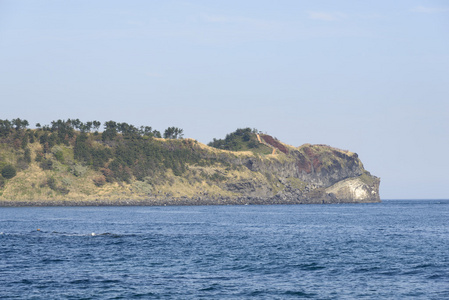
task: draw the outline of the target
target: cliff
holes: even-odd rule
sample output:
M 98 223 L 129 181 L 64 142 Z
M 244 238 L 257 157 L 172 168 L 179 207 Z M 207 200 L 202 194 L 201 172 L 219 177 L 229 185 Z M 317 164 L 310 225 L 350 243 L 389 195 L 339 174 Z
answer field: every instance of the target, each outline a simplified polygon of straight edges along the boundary
M 358 203 L 379 202 L 379 179 L 365 170 L 357 154 L 328 146 L 307 144 L 297 147 L 287 145 L 268 135 L 252 133 L 247 136 L 248 150 L 234 151 L 207 146 L 191 139 L 133 138 L 120 135 L 112 140 L 101 139 L 101 133 L 90 134 L 75 133 L 67 142 L 50 144 L 40 137 L 46 135 L 38 130 L 28 130 L 28 136 L 35 135 L 25 146 L 11 139 L 0 142 L 0 169 L 11 165 L 18 171 L 13 175 L 6 173 L 0 179 L 0 205 L 6 206 L 23 205 L 193 205 L 224 204 L 291 204 L 314 203 Z

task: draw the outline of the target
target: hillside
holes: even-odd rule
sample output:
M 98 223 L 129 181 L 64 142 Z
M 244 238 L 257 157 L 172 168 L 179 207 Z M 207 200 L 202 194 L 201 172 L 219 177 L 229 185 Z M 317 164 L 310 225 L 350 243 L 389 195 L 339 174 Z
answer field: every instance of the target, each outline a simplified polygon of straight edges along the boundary
M 380 180 L 365 170 L 357 154 L 323 145 L 306 144 L 299 147 L 287 145 L 270 136 L 251 129 L 240 129 L 220 140 L 215 139 L 206 146 L 192 139 L 182 138 L 182 129 L 170 127 L 162 134 L 148 126 L 138 128 L 125 123 L 106 122 L 103 132 L 99 131 L 100 124 L 96 121 L 83 123 L 78 120 L 59 120 L 42 127 L 38 124 L 37 129 L 28 129 L 28 121 L 17 119 L 0 121 L 0 205 L 6 206 L 15 205 L 188 205 L 211 204 L 246 204 L 374 202 L 380 201 L 378 189 Z

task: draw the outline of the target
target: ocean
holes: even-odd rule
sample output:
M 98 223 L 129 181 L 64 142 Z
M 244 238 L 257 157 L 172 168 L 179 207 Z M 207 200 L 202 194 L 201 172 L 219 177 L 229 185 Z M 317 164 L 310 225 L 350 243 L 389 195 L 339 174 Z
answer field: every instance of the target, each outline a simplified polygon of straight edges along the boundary
M 202 206 L 130 207 L 34 207 L 0 208 L 0 299 L 449 299 L 449 200 L 387 200 L 374 204 Z

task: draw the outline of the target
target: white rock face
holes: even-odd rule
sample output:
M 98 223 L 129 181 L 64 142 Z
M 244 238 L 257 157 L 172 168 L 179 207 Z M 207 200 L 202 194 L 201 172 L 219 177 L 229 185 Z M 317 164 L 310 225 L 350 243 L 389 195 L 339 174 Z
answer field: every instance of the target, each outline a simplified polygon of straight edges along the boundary
M 353 202 L 362 202 L 371 200 L 373 197 L 377 197 L 377 192 L 371 187 L 365 183 L 359 178 L 352 178 L 339 182 L 330 187 L 326 189 L 326 193 L 332 194 L 339 200 L 347 200 L 352 199 Z
M 352 189 L 352 192 L 355 198 L 358 199 L 366 199 L 368 195 L 367 191 L 365 190 L 363 186 L 355 185 L 354 184 L 350 186 L 350 189 Z

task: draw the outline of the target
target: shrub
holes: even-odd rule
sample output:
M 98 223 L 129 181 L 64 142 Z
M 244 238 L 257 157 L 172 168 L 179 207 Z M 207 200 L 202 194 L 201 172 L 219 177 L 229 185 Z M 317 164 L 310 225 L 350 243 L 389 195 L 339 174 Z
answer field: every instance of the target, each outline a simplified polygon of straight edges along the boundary
M 100 176 L 93 178 L 93 181 L 96 186 L 99 187 L 103 186 L 106 182 L 106 179 L 104 175 L 100 175 Z
M 238 129 L 234 132 L 226 135 L 225 139 L 218 139 L 218 140 L 214 138 L 212 142 L 208 143 L 208 146 L 226 150 L 239 151 L 260 148 L 261 146 L 256 136 L 256 132 L 259 132 L 255 129 L 245 128 L 243 129 Z
M 35 160 L 37 162 L 42 162 L 42 161 L 44 158 L 44 153 L 41 151 L 36 151 L 36 155 Z
M 107 182 L 114 182 L 114 172 L 108 168 L 102 168 L 101 171 L 102 172 L 104 177 Z
M 51 177 L 47 179 L 47 185 L 48 185 L 50 189 L 55 190 L 57 189 L 56 182 L 56 180 L 52 177 Z
M 71 191 L 65 187 L 61 187 L 63 186 L 59 187 L 58 187 L 56 191 L 62 194 L 62 195 L 66 195 Z
M 65 187 L 61 186 L 58 187 L 56 183 L 56 181 L 53 177 L 49 177 L 47 180 L 47 184 L 49 188 L 64 195 L 68 194 L 71 191 Z
M 62 163 L 64 162 L 64 158 L 62 150 L 59 150 L 55 152 L 54 155 L 57 160 L 58 161 Z
M 2 176 L 6 179 L 10 179 L 16 176 L 17 172 L 15 167 L 11 165 L 7 165 L 3 167 L 1 172 Z
M 40 167 L 44 170 L 52 170 L 53 168 L 53 162 L 49 159 L 43 159 L 41 163 L 40 162 Z
M 77 177 L 81 177 L 88 171 L 88 167 L 82 165 L 77 163 L 77 164 L 72 165 L 70 171 L 73 175 Z
M 24 152 L 24 158 L 25 162 L 30 163 L 31 163 L 31 152 L 29 148 L 26 148 Z

